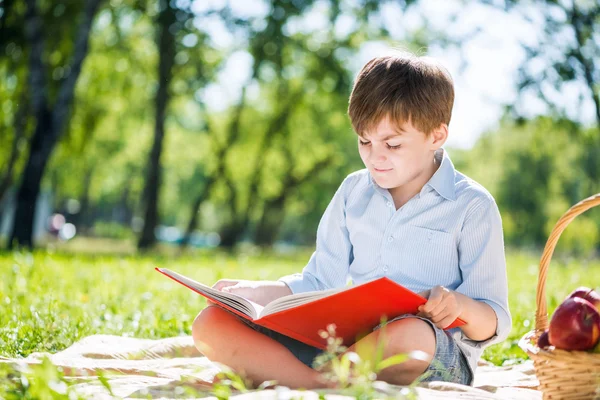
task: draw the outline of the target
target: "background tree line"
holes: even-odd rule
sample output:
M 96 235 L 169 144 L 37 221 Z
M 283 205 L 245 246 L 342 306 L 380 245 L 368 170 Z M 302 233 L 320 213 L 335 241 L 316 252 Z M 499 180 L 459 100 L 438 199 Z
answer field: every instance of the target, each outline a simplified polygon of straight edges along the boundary
M 183 234 L 177 241 L 184 247 L 198 230 L 219 232 L 221 247 L 232 248 L 244 239 L 266 247 L 278 240 L 311 245 L 319 218 L 341 180 L 350 172 L 363 167 L 356 150 L 356 140 L 345 113 L 353 77 L 352 61 L 366 43 L 377 41 L 419 52 L 433 45 L 461 52 L 478 30 L 459 36 L 452 31 L 433 30 L 425 17 L 420 25 L 407 29 L 403 38 L 392 37 L 381 20 L 389 2 L 327 0 L 277 0 L 256 3 L 257 10 L 243 12 L 226 3 L 223 7 L 204 7 L 202 2 L 186 0 L 89 0 L 78 2 L 39 0 L 0 2 L 0 207 L 5 207 L 10 193 L 16 200 L 15 222 L 6 240 L 7 246 L 33 246 L 32 227 L 36 199 L 42 189 L 52 192 L 55 210 L 74 209 L 68 216 L 81 233 L 134 239 L 141 250 L 153 247 L 157 225 L 178 226 Z M 600 95 L 599 37 L 593 33 L 600 26 L 600 6 L 591 2 L 479 2 L 482 6 L 540 21 L 542 39 L 533 44 L 523 41 L 527 56 L 523 65 L 517 65 L 519 101 L 507 107 L 499 128 L 482 135 L 471 151 L 449 149 L 458 168 L 487 187 L 497 199 L 504 219 L 507 243 L 519 246 L 541 246 L 557 218 L 573 203 L 600 190 Z M 588 253 L 599 247 L 600 213 L 593 211 L 577 219 L 560 244 L 566 249 Z M 579 87 L 581 101 L 595 106 L 596 123 L 585 124 L 557 100 L 566 87 Z M 234 78 L 227 75 L 237 67 L 248 71 L 225 107 L 214 110 L 215 95 L 225 96 L 218 82 Z M 546 116 L 523 115 L 523 104 L 533 98 L 546 104 Z M 420 1 L 399 2 L 403 15 L 420 11 Z M 229 32 L 234 39 L 224 45 L 214 37 L 214 26 Z

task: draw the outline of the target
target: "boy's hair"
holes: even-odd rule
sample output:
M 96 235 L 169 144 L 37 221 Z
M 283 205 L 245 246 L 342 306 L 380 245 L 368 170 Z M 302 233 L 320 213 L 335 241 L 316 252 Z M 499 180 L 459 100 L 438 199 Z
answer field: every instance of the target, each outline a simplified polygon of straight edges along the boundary
M 371 130 L 386 116 L 398 127 L 409 121 L 414 127 L 428 135 L 443 123 L 449 125 L 454 99 L 453 79 L 447 69 L 431 58 L 403 53 L 374 58 L 363 67 L 356 78 L 350 98 L 348 112 L 353 128 L 359 136 L 363 137 L 366 131 Z

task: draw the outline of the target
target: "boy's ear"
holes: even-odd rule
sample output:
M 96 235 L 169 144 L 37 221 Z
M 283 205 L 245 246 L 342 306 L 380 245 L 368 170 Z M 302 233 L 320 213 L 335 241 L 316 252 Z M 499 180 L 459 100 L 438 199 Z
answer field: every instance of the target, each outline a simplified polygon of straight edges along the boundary
M 448 126 L 442 122 L 439 127 L 435 128 L 430 134 L 431 148 L 432 150 L 436 150 L 442 147 L 446 141 L 448 137 Z

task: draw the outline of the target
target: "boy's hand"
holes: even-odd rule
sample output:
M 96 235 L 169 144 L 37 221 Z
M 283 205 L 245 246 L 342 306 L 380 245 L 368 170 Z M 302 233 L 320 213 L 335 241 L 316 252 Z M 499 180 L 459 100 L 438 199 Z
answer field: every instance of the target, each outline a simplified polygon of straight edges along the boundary
M 233 280 L 223 279 L 215 283 L 212 287 L 218 290 L 238 295 L 263 306 L 276 299 L 293 293 L 289 288 L 284 282 L 272 281 Z
M 419 316 L 425 317 L 429 319 L 438 327 L 442 329 L 447 327 L 462 313 L 463 309 L 462 305 L 456 293 L 442 286 L 436 286 L 429 290 L 418 294 L 428 299 L 426 303 L 418 308 L 419 312 Z

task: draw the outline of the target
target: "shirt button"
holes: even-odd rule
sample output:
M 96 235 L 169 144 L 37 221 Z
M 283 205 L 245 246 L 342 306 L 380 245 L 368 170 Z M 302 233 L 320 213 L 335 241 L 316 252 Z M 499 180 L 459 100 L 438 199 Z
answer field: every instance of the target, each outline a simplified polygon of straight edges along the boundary
M 391 207 L 392 205 L 392 203 L 388 201 L 387 204 L 388 207 Z
M 389 237 L 388 238 L 388 242 L 392 242 L 393 241 L 393 237 L 391 236 Z
M 383 269 L 384 272 L 387 272 L 388 271 L 388 267 L 386 266 L 384 266 Z

